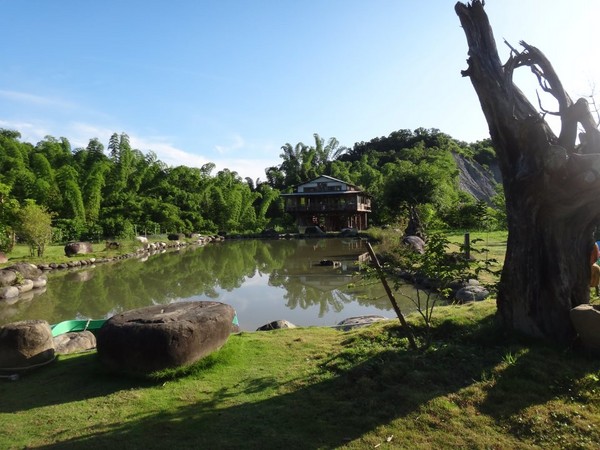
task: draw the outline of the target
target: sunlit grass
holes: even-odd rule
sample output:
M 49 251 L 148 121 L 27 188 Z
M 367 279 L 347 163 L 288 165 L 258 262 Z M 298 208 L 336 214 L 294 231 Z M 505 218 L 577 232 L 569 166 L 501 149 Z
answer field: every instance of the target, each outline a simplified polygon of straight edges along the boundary
M 0 381 L 0 449 L 49 446 L 53 448 L 200 448 L 247 449 L 280 448 L 317 449 L 412 448 L 596 448 L 600 442 L 600 361 L 585 355 L 506 335 L 495 320 L 495 302 L 490 300 L 469 305 L 440 307 L 435 315 L 432 345 L 425 351 L 409 351 L 406 339 L 396 320 L 381 322 L 367 328 L 345 332 L 317 327 L 234 334 L 222 349 L 194 365 L 140 380 L 106 372 L 93 354 L 66 357 L 15 382 Z M 408 317 L 418 335 L 424 331 L 416 317 Z

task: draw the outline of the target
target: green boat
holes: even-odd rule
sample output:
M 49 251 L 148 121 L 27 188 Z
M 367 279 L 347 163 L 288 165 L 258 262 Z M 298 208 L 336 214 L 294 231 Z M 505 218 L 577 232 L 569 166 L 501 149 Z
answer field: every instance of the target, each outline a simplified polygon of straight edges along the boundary
M 52 325 L 51 324 L 52 335 L 53 337 L 70 332 L 80 332 L 88 330 L 93 333 L 99 330 L 108 319 L 76 319 L 72 320 L 68 320 Z M 237 314 L 235 314 L 232 322 L 233 330 L 238 333 L 239 330 L 239 324 Z
M 58 323 L 51 326 L 52 334 L 53 337 L 66 333 L 71 332 L 80 332 L 88 330 L 92 332 L 99 330 L 106 321 L 108 319 L 77 319 L 73 320 L 69 320 Z

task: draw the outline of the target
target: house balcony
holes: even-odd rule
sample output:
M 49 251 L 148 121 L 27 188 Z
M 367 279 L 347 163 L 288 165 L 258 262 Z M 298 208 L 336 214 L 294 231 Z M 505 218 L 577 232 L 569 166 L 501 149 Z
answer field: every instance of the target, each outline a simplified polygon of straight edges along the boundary
M 311 204 L 304 205 L 286 205 L 285 212 L 294 213 L 300 212 L 309 213 L 342 213 L 365 212 L 371 212 L 371 208 L 370 204 L 360 203 L 357 205 L 353 203 L 349 203 L 344 205 L 336 204 Z

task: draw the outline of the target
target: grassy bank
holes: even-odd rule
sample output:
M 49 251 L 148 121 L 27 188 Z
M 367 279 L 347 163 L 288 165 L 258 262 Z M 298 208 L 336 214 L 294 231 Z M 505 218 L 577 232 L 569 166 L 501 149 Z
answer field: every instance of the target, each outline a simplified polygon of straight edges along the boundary
M 495 305 L 493 301 L 439 308 L 435 316 L 434 344 L 427 351 L 411 352 L 395 320 L 345 333 L 323 327 L 234 334 L 220 351 L 184 371 L 152 380 L 140 380 L 107 373 L 93 354 L 64 357 L 13 382 L 0 380 L 0 448 L 197 448 L 244 449 L 285 448 L 293 449 L 436 448 L 597 448 L 600 443 L 600 361 L 578 352 L 504 336 L 494 320 Z

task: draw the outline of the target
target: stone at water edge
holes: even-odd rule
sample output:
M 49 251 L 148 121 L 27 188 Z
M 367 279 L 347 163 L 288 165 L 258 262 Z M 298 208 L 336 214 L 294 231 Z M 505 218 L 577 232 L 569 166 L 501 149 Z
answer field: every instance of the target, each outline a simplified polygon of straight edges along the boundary
M 388 319 L 384 317 L 377 315 L 367 315 L 363 316 L 352 317 L 345 319 L 337 324 L 335 327 L 343 331 L 347 331 L 354 328 L 362 327 L 370 325 L 373 323 Z
M 297 326 L 290 322 L 286 320 L 278 320 L 271 322 L 262 326 L 256 329 L 258 330 L 255 331 L 268 331 L 277 329 L 296 328 Z
M 464 303 L 475 301 L 481 301 L 489 296 L 489 291 L 482 286 L 478 285 L 467 285 L 457 291 L 454 297 L 457 302 Z
M 28 263 L 18 263 L 4 269 L 5 270 L 12 270 L 19 273 L 26 279 L 34 279 L 42 276 L 43 272 L 35 265 Z
M 146 374 L 160 370 L 188 365 L 217 350 L 224 345 L 232 331 L 235 310 L 229 305 L 218 302 L 201 301 L 175 303 L 167 305 L 159 305 L 138 309 L 115 315 L 108 320 L 97 333 L 97 349 L 100 360 L 112 370 L 141 374 Z
M 54 343 L 50 326 L 45 320 L 28 320 L 8 324 L 0 327 L 0 369 L 13 369 L 17 370 L 26 369 L 45 364 L 53 360 L 55 355 Z

